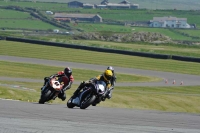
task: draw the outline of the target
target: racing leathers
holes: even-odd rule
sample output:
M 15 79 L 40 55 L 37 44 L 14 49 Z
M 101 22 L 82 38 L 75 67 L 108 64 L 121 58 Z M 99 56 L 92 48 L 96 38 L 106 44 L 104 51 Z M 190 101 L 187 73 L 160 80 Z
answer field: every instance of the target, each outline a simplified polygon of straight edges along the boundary
M 62 89 L 58 95 L 58 98 L 62 99 L 63 102 L 66 98 L 66 96 L 65 91 L 71 88 L 71 86 L 74 80 L 74 77 L 72 75 L 69 77 L 66 76 L 63 71 L 61 71 L 56 74 L 52 75 L 49 77 L 45 77 L 44 80 L 44 87 L 46 85 L 49 80 L 50 79 L 54 77 L 58 77 L 60 80 L 60 81 L 64 83 L 64 85 Z
M 82 81 L 78 88 L 77 89 L 74 93 L 73 97 L 76 97 L 78 94 L 86 85 L 91 83 L 95 81 L 96 80 L 100 80 L 105 82 L 106 84 L 106 92 L 105 92 L 103 97 L 91 105 L 93 105 L 94 106 L 100 102 L 102 100 L 103 102 L 110 92 L 110 90 L 112 90 L 111 84 L 110 80 L 105 80 L 103 76 L 104 75 L 100 75 L 87 81 Z

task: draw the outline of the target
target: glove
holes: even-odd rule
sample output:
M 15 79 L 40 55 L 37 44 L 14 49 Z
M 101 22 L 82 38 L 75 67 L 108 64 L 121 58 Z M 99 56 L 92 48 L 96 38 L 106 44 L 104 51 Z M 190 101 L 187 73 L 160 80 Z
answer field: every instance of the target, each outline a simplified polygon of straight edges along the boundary
M 84 83 L 92 83 L 94 81 L 91 80 L 89 80 Z

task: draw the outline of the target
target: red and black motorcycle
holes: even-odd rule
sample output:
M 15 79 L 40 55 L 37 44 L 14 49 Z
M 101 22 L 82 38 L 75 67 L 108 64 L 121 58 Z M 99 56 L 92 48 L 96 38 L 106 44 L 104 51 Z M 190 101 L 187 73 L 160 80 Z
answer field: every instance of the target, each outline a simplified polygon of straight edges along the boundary
M 46 84 L 42 89 L 41 92 L 41 96 L 39 100 L 40 105 L 41 104 L 45 104 L 44 103 L 49 101 L 53 99 L 54 100 L 58 95 L 61 91 L 63 87 L 64 83 L 60 81 L 60 78 L 56 77 L 52 77 L 54 78 L 49 78 L 49 80 Z

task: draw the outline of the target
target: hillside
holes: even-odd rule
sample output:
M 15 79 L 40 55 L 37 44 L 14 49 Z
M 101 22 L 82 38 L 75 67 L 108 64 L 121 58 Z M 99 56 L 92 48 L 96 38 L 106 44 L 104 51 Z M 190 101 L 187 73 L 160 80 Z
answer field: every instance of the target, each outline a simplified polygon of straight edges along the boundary
M 200 10 L 200 0 L 128 0 L 129 2 L 139 4 L 140 6 L 140 8 L 155 9 L 172 9 L 176 8 L 178 10 Z M 99 4 L 102 0 L 75 0 L 78 1 L 85 3 Z M 60 2 L 65 3 L 72 1 L 75 1 L 73 0 L 56 0 L 56 2 Z M 110 3 L 118 3 L 124 0 L 109 0 Z M 55 2 L 55 0 L 36 0 L 34 1 L 51 2 Z M 28 1 L 32 1 L 34 0 L 30 0 Z M 28 0 L 24 0 L 26 1 Z

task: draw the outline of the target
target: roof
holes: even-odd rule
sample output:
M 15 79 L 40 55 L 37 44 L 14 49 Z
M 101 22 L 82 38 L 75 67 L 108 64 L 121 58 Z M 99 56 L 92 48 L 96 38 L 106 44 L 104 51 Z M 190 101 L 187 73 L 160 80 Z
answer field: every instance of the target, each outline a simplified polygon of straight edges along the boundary
M 100 18 L 102 17 L 97 14 L 74 14 L 70 13 L 72 14 L 66 13 L 55 13 L 54 18 L 92 18 L 96 16 L 100 17 Z
M 69 18 L 55 18 L 53 19 L 60 20 L 72 20 Z
M 75 3 L 73 2 L 84 4 L 82 2 L 76 1 L 70 1 L 72 2 L 68 2 L 68 4 L 71 3 Z
M 122 4 L 112 3 L 108 3 L 107 6 L 116 6 L 127 7 L 131 5 L 128 4 Z
M 186 22 L 187 18 L 180 18 L 168 16 L 169 17 L 153 17 L 153 21 L 160 21 L 158 22 L 173 20 L 171 21 L 175 20 L 173 21 L 178 21 L 185 20 Z
M 131 3 L 127 0 L 123 0 L 123 1 L 118 4 L 129 4 Z

